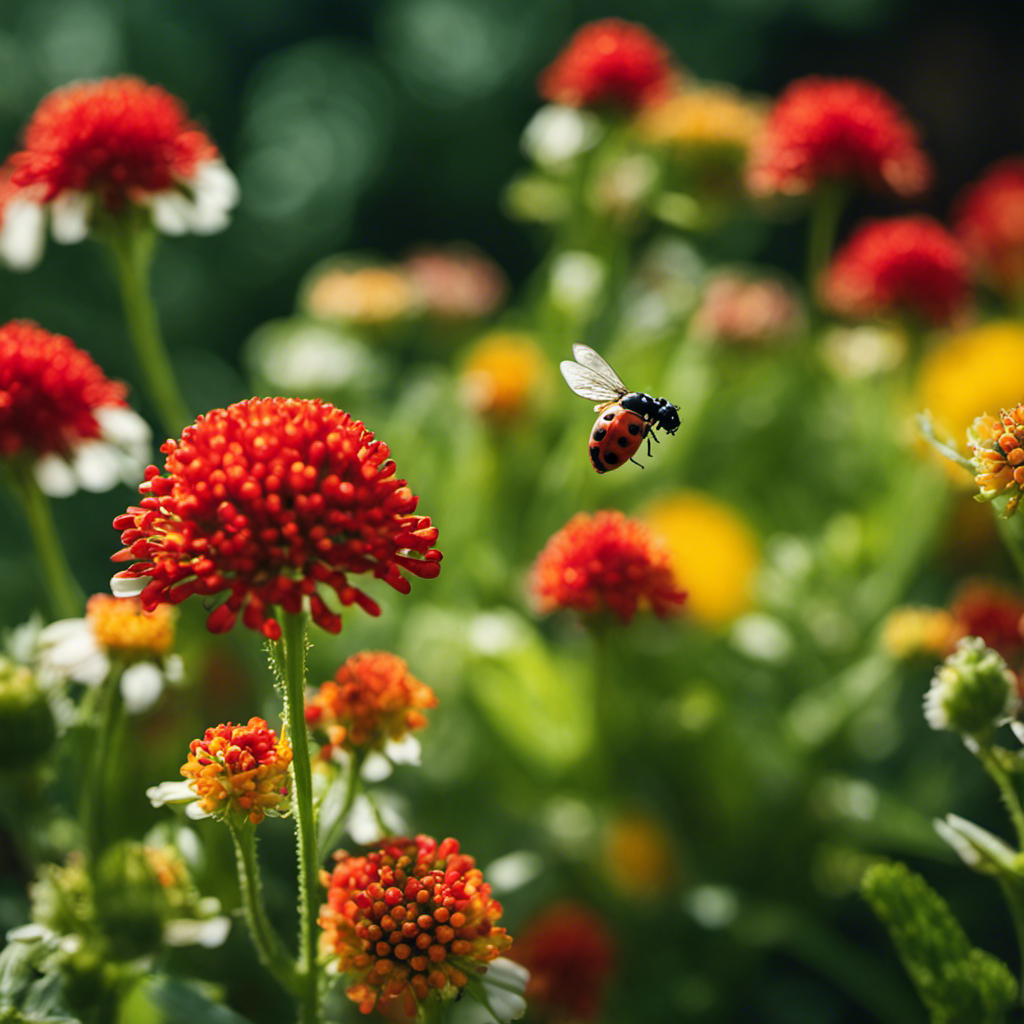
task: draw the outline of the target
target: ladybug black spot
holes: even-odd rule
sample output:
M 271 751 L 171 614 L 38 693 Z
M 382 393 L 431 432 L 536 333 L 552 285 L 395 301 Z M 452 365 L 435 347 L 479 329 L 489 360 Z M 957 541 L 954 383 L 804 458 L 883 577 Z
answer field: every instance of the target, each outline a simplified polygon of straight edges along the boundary
M 600 447 L 597 445 L 592 445 L 589 450 L 590 457 L 595 469 L 598 473 L 602 473 L 606 471 L 601 463 L 600 452 Z
M 617 443 L 620 447 L 625 448 L 629 446 L 630 442 L 628 438 L 623 436 L 621 436 L 617 439 Z
M 601 428 L 595 429 L 592 436 L 594 441 L 599 441 L 603 440 L 607 432 L 606 428 Z
M 602 418 L 606 421 L 612 421 L 615 417 L 616 414 L 613 412 L 607 412 Z
M 630 423 L 628 427 L 629 433 L 634 436 L 640 433 L 641 429 L 639 424 L 635 423 Z
M 618 462 L 618 455 L 613 452 L 609 452 L 605 454 L 605 460 L 608 464 L 613 465 Z

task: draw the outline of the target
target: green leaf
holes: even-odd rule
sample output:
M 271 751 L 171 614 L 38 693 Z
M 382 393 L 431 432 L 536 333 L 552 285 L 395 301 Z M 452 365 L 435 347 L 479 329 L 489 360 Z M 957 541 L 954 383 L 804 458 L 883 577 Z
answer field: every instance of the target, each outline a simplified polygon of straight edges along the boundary
M 122 1002 L 118 1017 L 118 1024 L 252 1024 L 249 1020 L 210 998 L 197 988 L 181 980 L 163 975 L 155 975 L 141 980 Z
M 1017 982 L 1005 964 L 991 954 L 973 947 L 943 898 L 919 876 L 900 863 L 878 863 L 866 871 L 861 886 L 862 894 L 888 930 L 906 969 L 929 1013 L 933 1024 L 1002 1024 L 1017 995 Z

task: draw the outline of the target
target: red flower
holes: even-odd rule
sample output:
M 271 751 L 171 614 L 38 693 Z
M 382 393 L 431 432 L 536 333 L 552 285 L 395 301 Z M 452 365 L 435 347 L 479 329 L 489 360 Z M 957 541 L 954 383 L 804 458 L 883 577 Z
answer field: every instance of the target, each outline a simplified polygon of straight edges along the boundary
M 307 702 L 305 714 L 308 725 L 326 730 L 331 746 L 350 750 L 384 746 L 386 740 L 401 740 L 410 730 L 423 728 L 428 722 L 421 709 L 436 707 L 437 699 L 431 688 L 413 676 L 402 658 L 387 652 L 365 651 L 351 656 L 337 671 L 333 680 L 326 681 Z
M 627 624 L 639 609 L 649 608 L 660 618 L 678 613 L 687 595 L 679 586 L 672 572 L 667 548 L 645 525 L 616 511 L 600 511 L 592 515 L 579 513 L 551 538 L 536 560 L 532 574 L 532 588 L 540 611 L 544 613 L 560 608 L 572 608 L 591 615 L 607 609 Z
M 812 191 L 827 181 L 835 181 L 905 196 L 918 195 L 928 187 L 932 176 L 931 163 L 920 147 L 916 132 L 899 107 L 885 92 L 868 82 L 856 79 L 809 77 L 792 82 L 774 104 L 764 133 L 752 150 L 748 173 L 748 186 L 755 195 L 801 195 Z
M 51 452 L 66 456 L 83 440 L 100 438 L 103 434 L 95 412 L 102 407 L 125 407 L 126 385 L 108 379 L 87 352 L 76 347 L 68 337 L 48 332 L 31 321 L 15 319 L 0 327 L 0 455 L 8 459 L 24 452 L 34 458 Z
M 537 84 L 542 98 L 552 102 L 573 107 L 608 107 L 634 112 L 649 103 L 666 97 L 677 79 L 668 50 L 659 40 L 642 26 L 615 18 L 608 18 L 584 25 L 573 36 L 566 47 L 542 73 Z
M 1024 158 L 1018 157 L 999 161 L 978 181 L 963 191 L 954 207 L 954 231 L 968 253 L 978 275 L 999 290 L 1013 297 L 1024 293 Z
M 960 636 L 977 636 L 1011 663 L 1017 663 L 1024 652 L 1024 639 L 1021 634 L 1020 625 L 1024 610 L 1024 598 L 1019 591 L 994 581 L 977 579 L 968 581 L 959 587 L 949 608 Z
M 92 82 L 75 83 L 56 90 L 42 100 L 25 130 L 23 148 L 10 157 L 5 168 L 17 198 L 36 209 L 31 223 L 22 215 L 17 226 L 0 229 L 0 255 L 15 269 L 26 269 L 39 259 L 44 222 L 38 211 L 47 206 L 56 240 L 68 243 L 80 241 L 88 234 L 96 205 L 116 216 L 131 204 L 149 208 L 155 225 L 167 234 L 210 233 L 226 227 L 228 210 L 237 202 L 237 182 L 206 133 L 188 119 L 182 102 L 161 88 L 128 76 Z
M 966 256 L 957 242 L 941 224 L 927 216 L 916 215 L 868 222 L 861 226 L 835 255 L 822 283 L 822 294 L 824 302 L 838 313 L 853 318 L 883 317 L 904 314 L 937 326 L 946 325 L 966 309 L 969 298 L 969 287 Z
M 346 993 L 365 1015 L 378 1009 L 412 1019 L 420 1002 L 433 992 L 445 999 L 455 998 L 468 979 L 512 944 L 504 928 L 495 926 L 502 912 L 472 857 L 460 853 L 459 843 L 450 837 L 439 844 L 433 838 L 422 834 L 414 838 L 391 838 L 383 848 L 360 857 L 338 851 L 333 872 L 321 874 L 328 891 L 319 919 L 322 949 L 337 960 L 338 971 L 350 979 Z
M 610 928 L 598 914 L 585 906 L 569 902 L 552 905 L 528 923 L 510 951 L 508 956 L 529 969 L 530 977 L 525 994 L 529 1004 L 544 1007 L 559 1020 L 588 1021 L 596 1019 L 601 1012 L 605 990 L 617 958 L 616 944 Z
M 251 717 L 246 725 L 223 724 L 206 730 L 203 739 L 192 740 L 187 761 L 180 771 L 199 798 L 199 807 L 208 814 L 217 815 L 233 812 L 244 814 L 252 824 L 260 824 L 268 810 L 278 810 L 287 799 L 288 771 L 293 756 L 292 747 L 259 717 Z
M 241 612 L 243 624 L 275 640 L 281 633 L 272 608 L 298 613 L 307 597 L 314 621 L 331 633 L 341 630 L 341 617 L 329 609 L 316 589 L 320 583 L 333 590 L 344 607 L 355 603 L 374 616 L 380 606 L 348 581 L 347 574 L 371 573 L 403 594 L 411 590 L 403 570 L 426 579 L 439 575 L 441 553 L 432 547 L 438 533 L 428 517 L 414 515 L 418 499 L 395 473 L 388 446 L 346 413 L 321 400 L 254 398 L 206 414 L 184 430 L 180 441 L 169 440 L 163 445 L 165 477 L 151 464 L 139 489 L 145 498 L 114 521 L 124 545 L 114 561 L 139 560 L 111 582 L 118 596 L 140 596 L 147 611 L 164 602 L 178 603 L 193 594 L 212 595 L 227 592 L 227 599 L 211 612 L 206 624 L 215 633 L 229 630 Z

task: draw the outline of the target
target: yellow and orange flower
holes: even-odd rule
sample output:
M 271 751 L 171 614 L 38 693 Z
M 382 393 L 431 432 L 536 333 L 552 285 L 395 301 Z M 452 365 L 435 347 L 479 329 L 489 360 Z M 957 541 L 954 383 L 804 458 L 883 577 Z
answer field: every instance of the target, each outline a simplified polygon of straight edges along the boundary
M 328 750 L 339 749 L 351 752 L 384 748 L 388 741 L 401 741 L 410 731 L 423 728 L 428 722 L 422 710 L 437 706 L 437 699 L 432 689 L 412 675 L 403 659 L 389 652 L 364 651 L 351 656 L 337 671 L 333 680 L 328 680 L 307 700 L 305 714 L 309 727 L 324 730 L 329 742 Z
M 472 976 L 479 974 L 512 944 L 505 929 L 495 924 L 503 912 L 472 858 L 460 852 L 459 842 L 450 837 L 439 843 L 426 834 L 411 838 L 390 838 L 382 848 L 364 855 L 336 852 L 334 871 L 321 873 L 328 897 L 320 912 L 321 947 L 347 981 L 346 994 L 365 1015 L 377 1009 L 396 1019 L 414 1019 L 419 1005 L 431 995 L 446 1002 L 458 998 Z
M 469 351 L 460 375 L 460 389 L 467 404 L 478 413 L 500 423 L 506 423 L 526 413 L 547 395 L 550 365 L 542 350 L 529 333 L 502 330 L 488 333 L 479 339 Z
M 979 489 L 979 499 L 989 501 L 1006 494 L 1008 496 L 1002 515 L 1008 517 L 1014 514 L 1024 492 L 1024 404 L 1001 410 L 998 417 L 986 413 L 976 419 L 968 432 L 968 445 L 972 453 L 972 460 L 975 470 L 975 482 Z
M 198 798 L 199 810 L 213 816 L 244 815 L 253 824 L 261 823 L 267 812 L 280 813 L 286 809 L 288 797 L 288 770 L 292 760 L 292 748 L 285 738 L 279 738 L 263 719 L 254 716 L 244 725 L 223 724 L 207 729 L 203 738 L 191 741 L 188 759 L 180 771 Z

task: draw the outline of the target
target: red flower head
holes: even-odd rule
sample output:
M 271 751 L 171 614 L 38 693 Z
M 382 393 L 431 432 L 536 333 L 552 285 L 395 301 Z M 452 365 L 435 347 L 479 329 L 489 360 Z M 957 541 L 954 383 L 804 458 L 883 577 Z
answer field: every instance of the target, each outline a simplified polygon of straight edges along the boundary
M 314 621 L 331 633 L 341 630 L 341 616 L 331 611 L 317 591 L 319 583 L 333 590 L 344 607 L 355 603 L 374 616 L 380 613 L 378 604 L 348 581 L 348 574 L 371 573 L 404 594 L 411 588 L 402 570 L 429 579 L 439 574 L 441 553 L 432 547 L 438 533 L 428 517 L 414 515 L 418 499 L 395 473 L 388 446 L 346 413 L 321 400 L 255 398 L 211 411 L 163 446 L 165 477 L 151 464 L 139 489 L 144 499 L 114 521 L 125 547 L 113 557 L 115 561 L 139 560 L 112 579 L 117 596 L 140 596 L 146 611 L 164 602 L 178 603 L 193 594 L 227 594 L 227 599 L 212 611 L 206 623 L 212 632 L 227 632 L 241 612 L 243 624 L 276 640 L 281 628 L 272 614 L 275 605 L 295 614 L 307 597 Z
M 1013 665 L 1018 663 L 1024 651 L 1024 638 L 1021 634 L 1020 625 L 1024 610 L 1024 597 L 1019 591 L 994 581 L 977 579 L 965 582 L 958 590 L 949 608 L 959 636 L 977 636 Z
M 91 82 L 75 83 L 53 91 L 41 101 L 25 131 L 23 148 L 8 159 L 10 180 L 24 198 L 50 207 L 54 237 L 63 242 L 80 242 L 88 233 L 95 206 L 117 216 L 130 204 L 150 208 L 156 227 L 168 233 L 210 233 L 226 227 L 228 210 L 237 202 L 237 184 L 208 135 L 189 119 L 181 102 L 161 88 L 127 76 Z M 0 252 L 14 265 L 11 254 Z
M 427 835 L 414 838 L 391 838 L 383 848 L 360 857 L 338 851 L 333 872 L 321 875 L 328 891 L 320 916 L 322 950 L 337 959 L 338 972 L 348 977 L 347 996 L 367 1015 L 376 1008 L 413 1019 L 418 1003 L 434 993 L 442 1000 L 456 999 L 469 980 L 512 943 L 504 928 L 495 926 L 502 912 L 472 857 L 460 853 L 459 843 L 450 837 L 439 843 Z
M 428 722 L 421 709 L 436 707 L 437 699 L 431 688 L 413 676 L 402 658 L 387 652 L 364 651 L 351 656 L 336 672 L 334 679 L 323 683 L 306 704 L 306 719 L 311 728 L 320 728 L 326 731 L 331 746 L 350 751 L 381 747 L 389 740 L 399 741 L 412 730 L 423 728 Z
M 149 427 L 125 404 L 126 386 L 107 378 L 89 355 L 64 336 L 50 333 L 29 320 L 14 320 L 0 327 L 0 458 L 31 458 L 38 481 L 45 492 L 57 497 L 71 493 L 80 485 L 95 492 L 108 489 L 123 479 L 136 482 L 149 456 Z
M 671 569 L 668 549 L 645 525 L 616 511 L 600 511 L 592 515 L 580 512 L 551 537 L 533 565 L 532 587 L 540 613 L 545 613 L 558 608 L 572 608 L 590 615 L 608 609 L 627 624 L 639 609 L 649 608 L 660 618 L 679 612 L 687 594 L 679 586 Z
M 245 726 L 234 726 L 230 723 L 207 729 L 202 739 L 192 740 L 187 762 L 180 771 L 198 797 L 201 810 L 215 816 L 233 812 L 246 815 L 251 823 L 260 824 L 268 810 L 277 811 L 287 799 L 288 770 L 292 760 L 292 749 L 286 740 L 277 738 L 276 732 L 262 718 L 252 717 Z
M 748 171 L 748 186 L 755 195 L 803 195 L 830 181 L 862 186 L 907 197 L 918 195 L 929 186 L 932 175 L 931 163 L 920 147 L 916 132 L 896 103 L 883 91 L 869 82 L 856 79 L 809 77 L 792 82 L 774 104 L 765 131 L 752 150 Z
M 607 18 L 584 25 L 573 36 L 566 47 L 542 73 L 538 82 L 539 93 L 548 101 L 572 107 L 610 107 L 632 113 L 653 101 L 666 98 L 678 78 L 666 46 L 642 26 L 615 18 Z
M 963 191 L 954 208 L 954 231 L 966 250 L 978 275 L 1000 291 L 1014 298 L 1024 293 L 1024 158 L 1017 157 L 1003 160 L 996 164 L 978 181 Z
M 508 955 L 529 969 L 530 978 L 525 995 L 530 1004 L 547 1008 L 553 1020 L 589 1021 L 597 1019 L 601 1012 L 604 994 L 617 959 L 616 943 L 610 928 L 598 914 L 585 906 L 569 902 L 552 905 L 527 924 Z
M 947 325 L 965 310 L 970 298 L 966 256 L 957 242 L 941 224 L 927 216 L 915 215 L 867 222 L 854 233 L 835 255 L 821 285 L 823 301 L 838 313 L 856 319 L 905 315 L 936 326 Z

